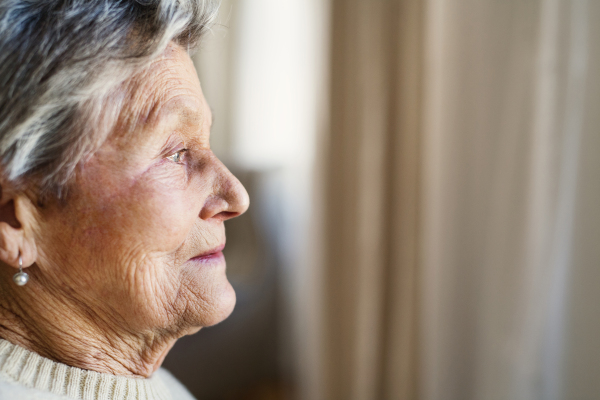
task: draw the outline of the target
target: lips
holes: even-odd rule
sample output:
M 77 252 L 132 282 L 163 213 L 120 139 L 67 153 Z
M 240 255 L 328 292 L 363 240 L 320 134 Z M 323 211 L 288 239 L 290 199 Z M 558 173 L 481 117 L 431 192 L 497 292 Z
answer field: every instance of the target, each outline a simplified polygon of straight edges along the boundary
M 214 260 L 222 259 L 223 255 L 222 250 L 224 249 L 225 245 L 226 244 L 224 244 L 215 248 L 204 253 L 198 255 L 190 259 L 190 261 L 195 261 L 206 262 Z

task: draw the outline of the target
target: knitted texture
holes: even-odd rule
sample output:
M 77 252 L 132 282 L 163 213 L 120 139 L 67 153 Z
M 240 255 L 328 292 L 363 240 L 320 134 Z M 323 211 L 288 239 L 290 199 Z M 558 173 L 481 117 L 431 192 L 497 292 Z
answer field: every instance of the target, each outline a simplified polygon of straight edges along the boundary
M 43 393 L 58 395 L 64 398 L 87 400 L 194 400 L 187 390 L 164 370 L 160 370 L 148 379 L 125 377 L 88 371 L 52 361 L 0 338 L 0 386 L 6 383 L 14 388 L 24 387 L 24 394 L 37 392 L 35 398 L 43 399 Z M 169 383 L 169 387 L 164 383 L 163 376 Z

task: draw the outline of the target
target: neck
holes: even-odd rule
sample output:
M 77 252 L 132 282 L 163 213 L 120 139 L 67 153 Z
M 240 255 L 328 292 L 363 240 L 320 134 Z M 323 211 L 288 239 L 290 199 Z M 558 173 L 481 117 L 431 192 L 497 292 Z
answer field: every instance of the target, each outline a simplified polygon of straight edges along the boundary
M 0 337 L 49 359 L 77 368 L 116 375 L 148 378 L 158 369 L 177 338 L 170 335 L 160 335 L 155 332 L 134 333 L 119 329 L 118 321 L 107 322 L 91 310 L 82 308 L 67 301 L 56 301 L 44 291 L 36 290 L 36 286 L 28 284 L 27 288 L 13 288 L 0 284 Z M 0 276 L 0 282 L 7 280 Z M 28 299 L 35 299 L 34 303 Z

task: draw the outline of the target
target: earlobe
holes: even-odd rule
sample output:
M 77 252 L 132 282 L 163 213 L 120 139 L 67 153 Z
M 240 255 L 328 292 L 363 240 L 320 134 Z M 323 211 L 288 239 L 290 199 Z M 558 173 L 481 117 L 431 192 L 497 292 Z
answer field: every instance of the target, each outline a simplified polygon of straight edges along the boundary
M 29 199 L 21 195 L 19 195 L 14 198 L 9 199 L 3 198 L 3 202 L 0 205 L 0 261 L 15 268 L 19 268 L 19 256 L 21 256 L 23 268 L 28 267 L 34 263 L 37 257 L 37 252 L 32 226 L 34 222 L 33 214 L 31 208 L 33 205 Z
M 14 228 L 9 224 L 3 221 L 0 221 L 0 261 L 13 267 L 18 268 L 19 245 L 21 233 L 18 229 Z

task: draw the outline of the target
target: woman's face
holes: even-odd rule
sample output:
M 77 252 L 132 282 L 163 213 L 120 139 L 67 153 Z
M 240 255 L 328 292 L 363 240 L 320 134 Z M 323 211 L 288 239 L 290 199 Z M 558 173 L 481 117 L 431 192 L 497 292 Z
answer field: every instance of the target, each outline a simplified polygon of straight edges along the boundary
M 74 312 L 103 328 L 153 335 L 157 332 L 180 336 L 221 321 L 232 312 L 235 302 L 235 294 L 225 275 L 225 261 L 221 252 L 225 244 L 224 221 L 241 214 L 248 208 L 249 200 L 245 189 L 210 150 L 209 139 L 212 118 L 190 58 L 182 48 L 172 44 L 162 57 L 128 86 L 126 108 L 122 110 L 118 128 L 82 168 L 69 189 L 66 201 L 47 204 L 39 209 L 40 230 L 36 239 L 38 253 L 37 264 L 42 273 L 35 272 L 30 282 L 41 285 L 72 303 Z

